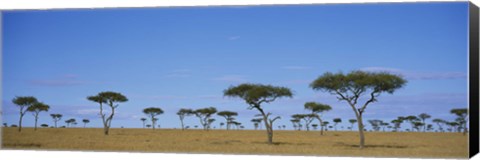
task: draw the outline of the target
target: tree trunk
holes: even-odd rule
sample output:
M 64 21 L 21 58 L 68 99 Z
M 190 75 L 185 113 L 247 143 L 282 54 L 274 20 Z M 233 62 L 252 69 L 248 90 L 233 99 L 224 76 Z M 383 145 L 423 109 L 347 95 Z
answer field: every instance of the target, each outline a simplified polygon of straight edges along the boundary
M 54 120 L 55 128 L 57 128 L 57 121 Z
M 184 130 L 184 126 L 183 119 L 181 116 L 180 119 L 181 123 L 182 131 Z
M 364 148 L 365 142 L 364 132 L 364 128 L 361 115 L 360 114 L 358 118 L 357 116 L 359 131 L 360 141 L 360 146 L 358 146 L 362 149 Z
M 109 135 L 109 130 L 107 126 L 105 126 L 104 129 L 104 135 Z
M 18 131 L 21 132 L 22 128 L 22 124 L 23 114 L 21 113 L 19 121 L 19 125 L 18 128 L 19 126 Z
M 155 124 L 154 117 L 151 117 L 152 123 L 152 129 L 155 130 Z
M 34 131 L 38 130 L 37 129 L 38 116 L 39 115 L 35 116 L 35 122 Z

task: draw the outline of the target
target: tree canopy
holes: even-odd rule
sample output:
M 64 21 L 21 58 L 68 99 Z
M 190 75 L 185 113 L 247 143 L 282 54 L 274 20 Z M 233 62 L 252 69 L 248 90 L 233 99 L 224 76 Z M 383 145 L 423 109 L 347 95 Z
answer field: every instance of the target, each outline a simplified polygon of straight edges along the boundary
M 313 112 L 314 113 L 320 113 L 326 111 L 328 111 L 332 109 L 330 105 L 314 102 L 307 102 L 304 104 L 304 108 Z
M 232 86 L 225 90 L 224 91 L 224 96 L 233 97 L 238 97 L 243 99 L 246 103 L 250 105 L 249 109 L 260 107 L 261 103 L 269 103 L 274 101 L 278 98 L 283 97 L 292 97 L 293 95 L 290 89 L 285 87 L 280 87 L 269 85 L 257 84 L 253 84 L 247 83 L 245 84 L 241 84 L 237 86 Z

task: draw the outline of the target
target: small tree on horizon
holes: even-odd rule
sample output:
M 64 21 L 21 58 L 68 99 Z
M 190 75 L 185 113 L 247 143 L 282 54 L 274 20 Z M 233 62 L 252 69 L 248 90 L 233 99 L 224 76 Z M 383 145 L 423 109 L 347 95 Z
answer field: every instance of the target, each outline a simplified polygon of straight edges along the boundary
M 311 111 L 312 114 L 317 115 L 315 116 L 319 122 L 321 128 L 320 130 L 320 134 L 323 135 L 324 129 L 322 118 L 322 113 L 329 111 L 332 109 L 330 105 L 314 102 L 307 102 L 304 104 L 304 108 Z
M 432 122 L 436 123 L 438 125 L 438 129 L 442 132 L 444 132 L 443 125 L 444 124 L 448 123 L 447 122 L 447 121 L 442 119 L 436 118 L 437 119 L 433 119 Z
M 18 127 L 18 132 L 21 132 L 22 128 L 22 123 L 23 117 L 26 113 L 27 112 L 29 107 L 30 107 L 36 103 L 38 103 L 38 101 L 35 97 L 31 96 L 22 96 L 24 97 L 17 96 L 12 100 L 13 104 L 17 105 L 20 109 L 20 115 Z
M 72 118 L 65 121 L 65 122 L 67 125 L 67 127 L 70 127 L 70 124 L 74 125 L 72 124 L 76 123 L 76 119 Z
M 261 124 L 262 119 L 260 118 L 253 118 L 255 119 L 251 119 L 251 123 L 252 121 L 254 123 L 254 127 L 256 131 L 257 130 L 259 126 L 260 122 Z
M 458 118 L 455 120 L 459 123 L 457 124 L 463 128 L 463 135 L 466 135 L 467 131 L 467 125 L 468 109 L 466 108 L 455 108 L 457 109 L 453 109 L 449 112 L 452 114 L 455 114 Z
M 164 112 L 161 108 L 155 107 L 148 107 L 150 108 L 145 108 L 143 111 L 143 113 L 147 115 L 150 119 L 152 123 L 152 127 L 154 131 L 155 129 L 156 121 L 159 120 L 155 117 L 164 113 Z
M 200 122 L 203 127 L 203 129 L 208 131 L 210 123 L 209 122 L 210 117 L 217 112 L 217 109 L 214 107 L 207 107 L 209 108 L 204 108 L 198 109 L 194 111 L 193 112 L 194 115 L 199 118 Z
M 414 132 L 415 126 L 417 126 L 420 124 L 416 123 L 420 121 L 420 120 L 419 118 L 413 115 L 412 115 L 405 117 L 405 120 L 410 122 L 411 126 L 411 130 L 409 131 Z
M 38 130 L 37 129 L 37 124 L 39 117 L 40 112 L 48 112 L 48 111 L 50 107 L 50 106 L 47 105 L 41 102 L 36 102 L 38 103 L 35 103 L 29 107 L 28 106 L 27 111 L 32 112 L 32 114 L 34 117 L 35 122 L 34 125 L 34 131 Z
M 123 95 L 120 93 L 108 91 L 104 91 L 106 92 L 101 92 L 94 96 L 88 96 L 87 99 L 93 102 L 95 102 L 99 104 L 100 108 L 100 113 L 99 113 L 101 118 L 104 126 L 104 135 L 108 135 L 112 120 L 115 113 L 115 109 L 120 105 L 114 103 L 119 103 L 126 102 L 128 101 L 127 97 Z M 110 113 L 107 117 L 107 115 L 108 114 L 104 113 L 103 104 L 104 104 L 110 107 Z
M 90 120 L 88 119 L 83 119 L 82 121 L 84 124 L 84 128 L 86 128 L 86 124 L 90 122 Z
M 285 87 L 280 87 L 268 85 L 258 84 L 254 84 L 244 83 L 246 84 L 241 84 L 237 86 L 232 86 L 225 90 L 224 91 L 224 96 L 231 97 L 237 97 L 242 99 L 250 106 L 246 109 L 250 110 L 255 109 L 259 111 L 263 118 L 263 121 L 265 125 L 267 133 L 267 139 L 269 144 L 273 144 L 273 122 L 281 117 L 278 116 L 272 119 L 268 119 L 271 114 L 270 112 L 265 113 L 264 109 L 263 109 L 261 104 L 274 102 L 276 99 L 284 97 L 292 97 L 292 93 L 290 89 Z
M 181 126 L 182 130 L 185 130 L 184 123 L 184 118 L 187 116 L 194 114 L 194 113 L 192 109 L 181 108 L 176 114 L 178 115 L 181 123 Z
M 50 115 L 52 118 L 53 119 L 55 128 L 57 128 L 57 122 L 60 121 L 63 116 L 62 114 L 50 114 Z
M 350 124 L 351 123 L 350 129 L 352 132 L 353 128 L 353 125 L 358 121 L 355 119 L 349 119 Z
M 396 117 L 398 118 L 391 121 L 392 124 L 393 122 L 394 127 L 393 127 L 395 132 L 397 132 L 400 127 L 401 129 L 401 125 L 405 119 L 405 117 L 404 117 L 398 116 L 400 117 Z
M 430 115 L 426 113 L 421 113 L 418 117 L 421 119 L 423 124 L 427 124 L 425 122 L 425 120 L 431 118 L 431 115 Z M 426 125 L 423 125 L 423 132 L 427 131 L 426 130 Z
M 140 118 L 141 122 L 142 120 L 143 128 L 145 128 L 145 121 L 148 119 L 146 118 Z
M 337 124 L 342 122 L 341 118 L 335 118 L 333 119 L 335 130 L 336 132 L 337 130 Z
M 217 115 L 222 117 L 225 118 L 227 126 L 226 124 L 226 130 L 229 130 L 230 128 L 230 122 L 234 120 L 234 116 L 237 116 L 238 114 L 237 112 L 227 111 L 220 111 L 222 112 L 218 112 Z

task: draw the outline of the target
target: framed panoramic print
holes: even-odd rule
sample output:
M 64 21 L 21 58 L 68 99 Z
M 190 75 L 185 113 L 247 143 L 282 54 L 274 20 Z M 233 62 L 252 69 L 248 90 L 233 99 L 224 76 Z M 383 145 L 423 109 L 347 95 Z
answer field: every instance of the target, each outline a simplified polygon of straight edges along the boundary
M 479 141 L 479 104 L 478 7 L 466 1 L 446 2 L 319 4 L 273 5 L 243 5 L 83 9 L 1 10 L 2 64 L 2 109 L 1 148 L 5 150 L 85 151 L 151 153 L 192 153 L 199 154 L 358 157 L 467 159 L 478 153 Z

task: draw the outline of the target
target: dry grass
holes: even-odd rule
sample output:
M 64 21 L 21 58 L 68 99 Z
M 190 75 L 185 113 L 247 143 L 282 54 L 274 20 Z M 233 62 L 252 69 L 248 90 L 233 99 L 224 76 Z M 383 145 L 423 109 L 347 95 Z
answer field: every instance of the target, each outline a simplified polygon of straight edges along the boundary
M 184 130 L 162 129 L 153 131 L 149 129 L 112 129 L 110 136 L 104 136 L 101 129 L 61 128 L 57 129 L 47 128 L 42 128 L 35 132 L 30 128 L 26 128 L 20 133 L 14 128 L 2 128 L 3 148 L 14 149 L 64 150 L 113 151 L 156 152 L 199 153 L 246 154 L 302 155 L 335 156 L 393 157 L 455 158 L 468 158 L 468 136 L 464 136 L 460 133 L 420 133 L 366 132 L 366 148 L 358 149 L 358 134 L 354 132 L 328 132 L 322 137 L 318 131 L 274 131 L 274 145 L 266 145 L 266 131 L 238 130 L 229 131 L 221 130 L 206 131 L 200 130 Z

